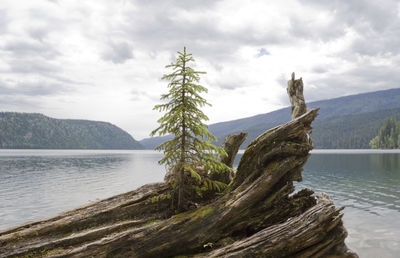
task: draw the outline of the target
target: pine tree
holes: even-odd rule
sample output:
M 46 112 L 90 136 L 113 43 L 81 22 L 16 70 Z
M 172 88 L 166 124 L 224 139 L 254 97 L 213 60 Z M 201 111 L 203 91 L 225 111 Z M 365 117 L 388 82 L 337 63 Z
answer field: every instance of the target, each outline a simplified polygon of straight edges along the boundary
M 387 119 L 386 119 L 383 125 L 379 130 L 377 136 L 370 141 L 370 147 L 376 149 L 393 149 L 400 148 L 400 123 L 397 122 L 395 118 L 389 118 Z
M 170 182 L 173 186 L 177 195 L 178 210 L 183 209 L 183 203 L 190 197 L 190 193 L 194 188 L 200 195 L 202 190 L 208 190 L 212 188 L 217 191 L 222 189 L 227 186 L 221 182 L 210 180 L 209 175 L 213 173 L 222 173 L 230 171 L 229 167 L 217 160 L 217 155 L 227 155 L 223 149 L 212 144 L 217 139 L 207 130 L 208 126 L 202 121 L 207 121 L 208 117 L 199 109 L 206 105 L 210 105 L 205 99 L 200 96 L 200 93 L 207 92 L 207 89 L 199 84 L 201 74 L 205 74 L 205 72 L 196 71 L 188 64 L 195 61 L 190 53 L 186 53 L 186 46 L 182 52 L 178 52 L 178 56 L 176 62 L 165 67 L 173 70 L 170 74 L 166 74 L 161 78 L 168 81 L 169 93 L 161 95 L 161 100 L 169 102 L 157 105 L 153 109 L 165 113 L 158 121 L 159 127 L 152 131 L 151 135 L 161 135 L 172 134 L 174 137 L 155 148 L 164 152 L 165 156 L 158 163 L 163 164 L 172 172 L 172 178 Z

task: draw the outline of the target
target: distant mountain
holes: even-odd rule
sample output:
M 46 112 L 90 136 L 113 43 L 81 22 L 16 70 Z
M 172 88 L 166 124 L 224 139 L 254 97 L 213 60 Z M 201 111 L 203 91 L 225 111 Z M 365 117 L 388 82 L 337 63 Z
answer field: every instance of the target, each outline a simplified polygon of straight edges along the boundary
M 312 135 L 314 144 L 316 148 L 369 148 L 368 143 L 375 135 L 386 117 L 391 116 L 395 116 L 400 111 L 395 108 L 400 108 L 400 89 L 392 89 L 388 90 L 366 93 L 307 103 L 308 108 L 320 107 L 319 115 L 313 125 L 314 129 Z M 222 142 L 226 135 L 231 133 L 248 132 L 249 136 L 242 146 L 244 148 L 254 139 L 259 135 L 266 130 L 287 122 L 290 120 L 290 108 L 285 108 L 275 111 L 246 118 L 213 124 L 209 125 L 209 130 Z M 169 136 L 143 139 L 140 143 L 148 149 L 152 149 L 165 140 Z
M 2 112 L 0 114 L 0 148 L 31 149 L 143 149 L 142 145 L 126 132 L 111 123 L 83 120 L 56 119 L 45 116 L 41 114 Z

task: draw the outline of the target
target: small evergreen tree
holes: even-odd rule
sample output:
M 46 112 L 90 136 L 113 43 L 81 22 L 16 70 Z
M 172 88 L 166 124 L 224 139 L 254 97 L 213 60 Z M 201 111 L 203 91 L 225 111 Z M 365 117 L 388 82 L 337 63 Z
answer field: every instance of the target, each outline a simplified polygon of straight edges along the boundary
M 168 81 L 169 93 L 161 95 L 161 100 L 168 101 L 167 103 L 156 105 L 154 109 L 165 113 L 158 121 L 159 127 L 152 131 L 151 136 L 158 135 L 172 134 L 174 137 L 155 148 L 162 151 L 166 155 L 158 162 L 167 166 L 172 176 L 170 182 L 174 189 L 173 197 L 177 192 L 177 205 L 178 210 L 183 209 L 183 202 L 190 198 L 193 189 L 197 190 L 197 194 L 201 194 L 201 190 L 215 189 L 220 191 L 227 186 L 220 182 L 211 180 L 209 176 L 212 173 L 223 173 L 232 170 L 217 159 L 217 155 L 227 155 L 223 149 L 212 144 L 216 139 L 208 130 L 206 124 L 202 121 L 207 121 L 208 117 L 199 109 L 206 105 L 210 105 L 205 99 L 200 96 L 200 93 L 207 92 L 207 89 L 199 84 L 200 74 L 205 74 L 205 72 L 196 71 L 188 64 L 194 61 L 192 54 L 186 53 L 186 46 L 182 52 L 178 52 L 178 56 L 176 62 L 165 67 L 173 70 L 170 74 L 166 74 L 161 78 Z M 175 202 L 175 196 L 171 199 Z

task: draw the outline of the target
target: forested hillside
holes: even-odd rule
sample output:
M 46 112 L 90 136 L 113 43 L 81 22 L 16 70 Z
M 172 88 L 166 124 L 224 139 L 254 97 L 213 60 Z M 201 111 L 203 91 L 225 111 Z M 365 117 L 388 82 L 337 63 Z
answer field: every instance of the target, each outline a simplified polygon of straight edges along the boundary
M 315 148 L 322 149 L 322 148 L 329 149 L 363 149 L 370 148 L 369 143 L 377 134 L 384 122 L 389 117 L 396 117 L 399 121 L 400 117 L 400 108 L 397 109 L 383 110 L 363 114 L 335 117 L 331 119 L 317 120 L 314 125 L 314 129 L 312 133 L 312 136 Z
M 387 118 L 384 122 L 382 126 L 379 130 L 377 135 L 371 140 L 369 144 L 371 148 L 378 149 L 399 149 L 400 147 L 400 122 L 397 122 L 398 118 L 398 115 L 397 117 L 393 117 Z
M 114 125 L 104 122 L 81 120 L 55 119 L 39 114 L 20 113 L 8 112 L 0 112 L 0 148 L 52 149 L 139 149 L 144 148 L 126 132 Z
M 374 138 L 386 117 L 395 116 L 399 113 L 400 103 L 400 89 L 392 89 L 388 90 L 368 93 L 348 96 L 332 99 L 308 103 L 308 108 L 320 107 L 319 115 L 313 125 L 313 140 L 316 148 L 369 148 L 369 141 Z M 285 108 L 265 114 L 262 114 L 251 117 L 230 121 L 213 124 L 209 126 L 210 131 L 222 142 L 226 135 L 230 133 L 248 132 L 250 134 L 242 146 L 244 148 L 259 135 L 266 130 L 277 126 L 290 120 L 290 108 Z M 152 149 L 166 139 L 159 137 L 145 139 L 140 142 L 147 148 Z

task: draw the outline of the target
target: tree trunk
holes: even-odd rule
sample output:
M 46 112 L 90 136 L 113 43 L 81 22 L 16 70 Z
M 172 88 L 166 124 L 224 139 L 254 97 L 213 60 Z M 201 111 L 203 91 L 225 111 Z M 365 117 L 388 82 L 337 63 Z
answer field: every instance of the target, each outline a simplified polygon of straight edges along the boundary
M 182 210 L 182 206 L 184 201 L 184 187 L 187 187 L 184 183 L 184 178 L 185 170 L 184 166 L 186 157 L 186 150 L 187 152 L 186 143 L 186 123 L 185 112 L 182 112 L 181 123 L 182 133 L 181 138 L 180 161 L 178 181 L 177 187 L 178 193 L 177 210 L 180 211 Z M 184 54 L 182 60 L 182 71 L 183 75 L 182 84 L 181 101 L 182 105 L 186 106 L 185 95 L 186 73 L 186 47 L 184 47 Z M 175 201 L 173 197 L 172 202 L 172 203 Z
M 135 191 L 121 195 L 69 212 L 48 220 L 33 223 L 0 233 L 0 257 L 37 255 L 59 257 L 172 257 L 176 256 L 201 257 L 358 257 L 346 248 L 344 241 L 347 234 L 342 224 L 342 208 L 336 208 L 328 197 L 323 194 L 315 198 L 311 190 L 304 189 L 294 194 L 293 180 L 301 180 L 301 172 L 312 148 L 308 133 L 318 110 L 314 109 L 284 125 L 272 129 L 261 135 L 248 146 L 241 160 L 236 174 L 225 194 L 212 202 L 190 211 L 171 216 L 166 210 L 169 200 L 154 201 L 156 197 L 168 191 L 168 184 L 155 184 L 145 186 Z
M 295 74 L 293 71 L 292 75 L 291 80 L 288 81 L 287 93 L 288 93 L 291 105 L 292 120 L 306 113 L 306 105 L 305 100 L 303 94 L 303 83 L 302 78 L 296 80 L 295 78 Z

